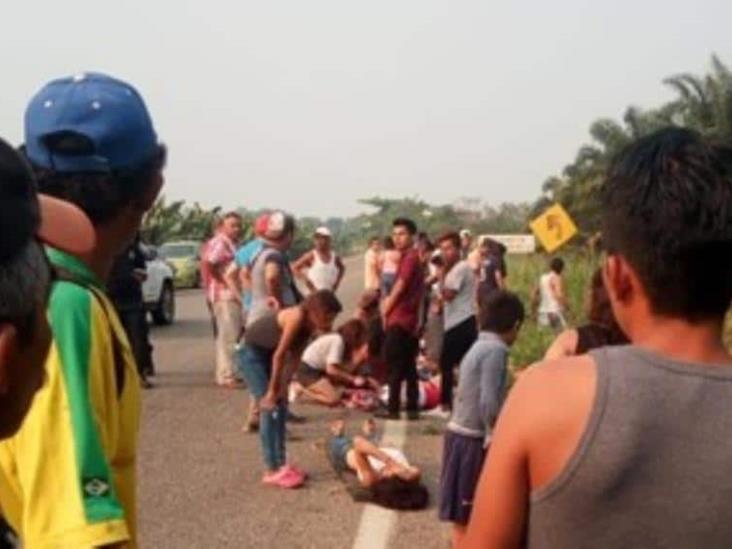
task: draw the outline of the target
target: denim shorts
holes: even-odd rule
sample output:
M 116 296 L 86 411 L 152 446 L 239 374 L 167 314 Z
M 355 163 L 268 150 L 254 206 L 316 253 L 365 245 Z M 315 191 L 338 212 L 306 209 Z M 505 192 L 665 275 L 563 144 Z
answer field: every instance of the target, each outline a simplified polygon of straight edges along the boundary
M 347 454 L 353 447 L 353 441 L 351 437 L 343 436 L 332 436 L 328 442 L 328 454 L 332 465 L 338 473 L 348 472 L 349 468 L 347 461 Z

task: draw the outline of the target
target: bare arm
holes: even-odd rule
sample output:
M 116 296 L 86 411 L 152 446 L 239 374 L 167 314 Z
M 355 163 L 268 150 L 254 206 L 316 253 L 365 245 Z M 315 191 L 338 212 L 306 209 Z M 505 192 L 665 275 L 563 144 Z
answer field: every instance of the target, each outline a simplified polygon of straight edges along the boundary
M 282 374 L 285 370 L 288 353 L 292 347 L 305 319 L 303 310 L 299 307 L 295 307 L 280 312 L 278 319 L 282 332 L 278 345 L 274 352 L 272 360 L 272 372 L 269 383 L 268 392 L 262 400 L 261 406 L 266 409 L 270 409 L 275 406 L 276 396 L 279 393 Z
M 281 283 L 280 285 L 281 271 L 280 266 L 274 262 L 268 262 L 265 267 L 265 282 L 268 296 L 276 301 L 280 308 L 282 305 Z
M 566 297 L 564 293 L 562 277 L 556 276 L 551 278 L 550 287 L 552 292 L 557 301 L 561 304 L 563 308 L 567 308 L 568 305 Z
M 292 270 L 296 277 L 304 281 L 307 287 L 312 291 L 315 289 L 312 283 L 307 276 L 306 270 L 312 266 L 314 259 L 314 252 L 311 251 L 304 254 L 292 264 Z
M 388 296 L 384 300 L 382 307 L 382 315 L 387 318 L 394 308 L 399 298 L 404 292 L 406 289 L 406 285 L 404 281 L 400 278 L 396 282 Z
M 240 281 L 239 273 L 240 269 L 237 267 L 235 263 L 231 263 L 231 264 L 224 274 L 224 279 L 227 286 L 231 292 L 234 297 L 238 300 L 242 292 Z
M 498 289 L 502 290 L 506 289 L 506 279 L 500 269 L 496 269 L 495 273 L 494 273 L 496 285 Z
M 345 274 L 346 269 L 344 264 L 339 256 L 336 256 L 336 266 L 338 270 L 338 275 L 334 287 L 333 292 L 337 291 L 340 285 Z
M 328 364 L 326 367 L 326 373 L 328 376 L 330 378 L 345 384 L 351 385 L 355 385 L 356 381 L 359 376 L 355 376 L 350 374 L 345 371 L 337 364 Z
M 544 361 L 554 360 L 575 355 L 578 341 L 578 333 L 575 329 L 566 330 L 558 335 L 546 352 L 544 356 Z

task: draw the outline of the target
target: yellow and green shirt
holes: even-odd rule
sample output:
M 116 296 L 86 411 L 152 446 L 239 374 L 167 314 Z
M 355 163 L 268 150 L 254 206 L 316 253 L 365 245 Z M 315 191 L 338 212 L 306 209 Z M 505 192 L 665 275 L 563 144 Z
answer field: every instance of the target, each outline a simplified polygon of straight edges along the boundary
M 48 311 L 53 337 L 53 344 L 46 362 L 46 382 L 36 396 L 20 431 L 10 439 L 0 442 L 0 508 L 6 519 L 20 536 L 25 548 L 83 549 L 126 541 L 135 548 L 135 462 L 140 400 L 139 383 L 134 359 L 125 334 L 111 303 L 103 294 L 103 285 L 86 266 L 75 258 L 50 248 L 48 253 L 52 263 L 84 284 L 61 281 L 54 283 Z M 119 394 L 115 362 L 120 362 L 124 372 L 122 390 Z M 90 286 L 98 290 L 96 294 L 83 286 Z

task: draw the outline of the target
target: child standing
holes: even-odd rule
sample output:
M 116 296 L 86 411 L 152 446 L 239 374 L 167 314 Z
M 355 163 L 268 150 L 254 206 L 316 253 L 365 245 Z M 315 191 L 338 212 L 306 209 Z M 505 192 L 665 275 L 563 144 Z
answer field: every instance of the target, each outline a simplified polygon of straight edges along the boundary
M 440 482 L 439 519 L 453 523 L 453 545 L 458 546 L 463 536 L 470 517 L 473 499 L 491 436 L 492 427 L 498 415 L 506 384 L 509 349 L 516 339 L 525 314 L 523 304 L 515 294 L 499 289 L 488 298 L 480 312 L 480 333 L 477 340 L 462 360 L 459 372 L 459 383 L 452 416 L 447 426 L 444 441 L 442 468 Z

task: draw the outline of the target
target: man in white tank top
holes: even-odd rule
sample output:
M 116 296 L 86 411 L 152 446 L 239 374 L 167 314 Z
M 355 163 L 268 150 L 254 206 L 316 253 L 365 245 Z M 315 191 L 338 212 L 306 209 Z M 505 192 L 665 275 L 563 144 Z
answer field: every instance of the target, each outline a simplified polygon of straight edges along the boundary
M 550 262 L 550 271 L 541 275 L 538 287 L 535 289 L 533 301 L 536 307 L 538 303 L 538 322 L 540 326 L 549 327 L 558 332 L 566 328 L 566 322 L 564 314 L 567 304 L 566 297 L 564 291 L 562 274 L 565 266 L 563 259 L 556 257 Z
M 321 290 L 337 291 L 345 272 L 345 267 L 339 256 L 332 250 L 332 232 L 326 227 L 319 227 L 314 233 L 314 248 L 299 258 L 292 266 L 294 272 L 304 283 L 310 292 Z

